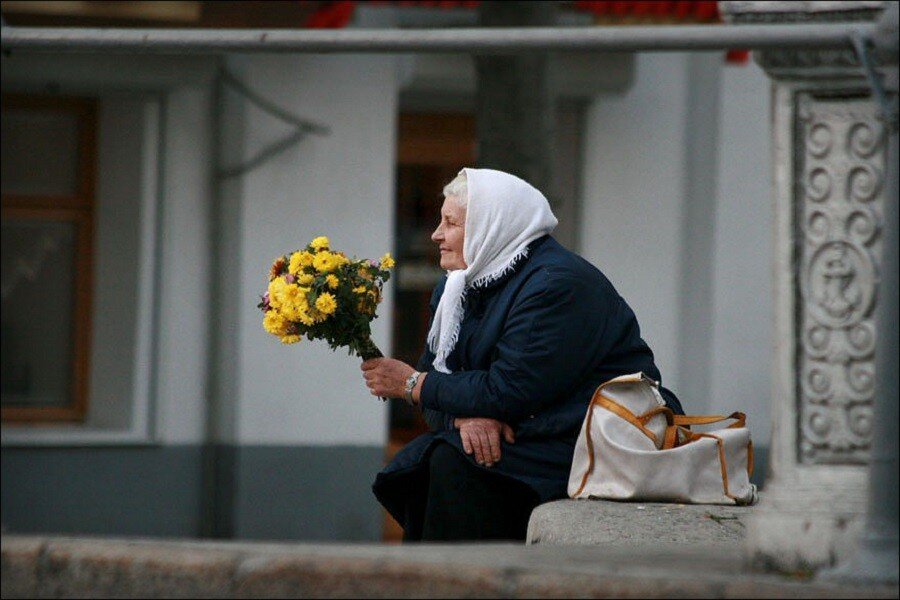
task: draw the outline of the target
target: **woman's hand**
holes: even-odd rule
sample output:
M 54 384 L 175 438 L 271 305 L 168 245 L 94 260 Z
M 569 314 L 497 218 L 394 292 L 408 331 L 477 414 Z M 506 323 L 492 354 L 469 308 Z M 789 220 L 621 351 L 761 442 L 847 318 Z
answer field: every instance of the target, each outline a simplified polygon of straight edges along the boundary
M 390 358 L 375 358 L 363 362 L 361 367 L 366 384 L 372 395 L 388 398 L 405 398 L 406 379 L 416 370 L 402 361 Z
M 500 438 L 501 434 L 508 443 L 514 443 L 514 433 L 512 428 L 505 423 L 489 418 L 456 418 L 454 424 L 459 429 L 464 449 L 467 454 L 474 454 L 477 462 L 488 467 L 499 461 L 501 457 Z

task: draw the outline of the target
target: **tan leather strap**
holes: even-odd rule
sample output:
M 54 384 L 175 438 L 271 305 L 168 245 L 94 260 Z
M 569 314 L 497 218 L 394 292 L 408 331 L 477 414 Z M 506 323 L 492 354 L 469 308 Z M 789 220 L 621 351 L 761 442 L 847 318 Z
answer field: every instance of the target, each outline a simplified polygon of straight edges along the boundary
M 662 449 L 672 449 L 678 445 L 678 426 L 672 425 L 666 428 L 665 432 L 664 441 Z
M 601 394 L 595 400 L 596 403 L 624 419 L 636 427 L 646 435 L 654 444 L 654 446 L 658 445 L 658 439 L 656 435 L 646 427 L 639 417 L 623 406 Z
M 720 464 L 721 475 L 723 483 L 723 490 L 726 497 L 736 500 L 736 497 L 731 494 L 730 495 L 728 481 L 726 460 L 723 440 L 719 437 L 711 434 L 699 433 L 692 432 L 692 437 L 694 440 L 700 438 L 710 438 L 716 441 Z
M 698 415 L 694 416 L 684 415 L 674 415 L 674 421 L 676 425 L 702 425 L 715 423 L 735 418 L 736 422 L 728 426 L 728 428 L 736 428 L 745 427 L 746 423 L 746 417 L 744 413 L 740 412 L 734 412 L 727 416 L 713 415 Z
M 748 464 L 747 469 L 748 473 L 748 477 L 752 477 L 754 465 L 753 458 L 753 449 L 752 440 L 748 440 L 748 456 L 747 460 Z
M 664 414 L 669 425 L 674 425 L 674 413 L 668 406 L 658 406 L 642 414 L 637 417 L 641 423 L 645 424 L 654 417 L 659 414 Z
M 581 483 L 574 496 L 579 496 L 586 486 L 588 478 L 593 471 L 594 467 L 594 451 L 591 433 L 591 426 L 593 411 L 593 407 L 600 392 L 600 387 L 595 392 L 588 407 L 585 425 L 585 435 L 589 462 Z

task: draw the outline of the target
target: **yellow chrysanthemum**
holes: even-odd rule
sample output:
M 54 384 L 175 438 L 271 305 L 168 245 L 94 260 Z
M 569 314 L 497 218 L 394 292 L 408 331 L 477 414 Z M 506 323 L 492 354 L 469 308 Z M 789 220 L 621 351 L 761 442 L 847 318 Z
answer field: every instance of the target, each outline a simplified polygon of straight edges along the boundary
M 335 289 L 338 287 L 340 282 L 338 278 L 334 274 L 329 274 L 326 278 L 326 282 L 330 289 Z
M 284 293 L 289 285 L 284 279 L 284 277 L 277 277 L 269 283 L 268 290 L 270 306 L 276 309 L 280 308 L 283 302 Z
M 297 283 L 302 286 L 309 286 L 315 281 L 315 276 L 311 274 L 304 273 L 297 276 Z
M 304 310 L 304 311 L 298 313 L 298 317 L 297 320 L 304 325 L 309 326 L 315 325 L 316 321 L 313 315 L 308 312 Z
M 328 238 L 324 236 L 319 236 L 312 240 L 310 244 L 316 252 L 323 250 L 328 250 L 330 243 Z
M 302 267 L 311 267 L 313 263 L 314 257 L 315 255 L 307 251 L 302 251 L 300 259 Z
M 315 303 L 316 309 L 326 316 L 334 313 L 337 307 L 337 302 L 335 298 L 332 294 L 325 292 L 318 297 Z
M 303 252 L 295 252 L 291 255 L 288 267 L 288 272 L 296 276 L 300 274 L 304 265 L 302 256 Z
M 339 266 L 338 262 L 330 252 L 324 251 L 315 255 L 313 262 L 313 266 L 319 273 L 326 273 L 334 270 Z
M 386 253 L 381 259 L 380 264 L 381 268 L 386 270 L 395 267 L 395 260 L 392 258 L 390 253 Z
M 295 285 L 288 285 L 282 294 L 281 311 L 285 317 L 293 321 L 297 321 L 301 320 L 300 315 L 308 309 L 308 302 L 307 295 L 309 288 L 302 287 Z
M 334 259 L 337 265 L 340 266 L 350 263 L 350 259 L 348 259 L 344 253 L 340 252 L 338 253 L 333 253 Z
M 352 291 L 357 294 L 365 294 L 367 290 L 366 286 L 362 285 L 355 287 Z
M 302 338 L 300 335 L 294 334 L 290 334 L 281 336 L 281 342 L 284 344 L 292 344 L 300 342 Z
M 290 322 L 286 319 L 276 310 L 270 310 L 265 313 L 263 324 L 265 330 L 270 333 L 276 335 L 285 335 L 289 330 Z

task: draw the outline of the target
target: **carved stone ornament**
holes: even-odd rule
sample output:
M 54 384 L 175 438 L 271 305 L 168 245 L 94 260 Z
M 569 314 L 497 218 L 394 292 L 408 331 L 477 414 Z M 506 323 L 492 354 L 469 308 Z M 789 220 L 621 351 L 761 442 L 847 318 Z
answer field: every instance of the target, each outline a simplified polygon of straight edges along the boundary
M 717 3 L 724 20 L 736 24 L 772 24 L 799 23 L 870 22 L 876 20 L 887 4 L 882 1 L 726 1 Z M 753 52 L 754 60 L 774 79 L 790 79 L 864 78 L 864 73 L 853 49 L 837 49 L 791 48 L 774 50 L 757 51 Z
M 801 92 L 797 97 L 798 132 L 797 149 L 797 224 L 799 272 L 798 315 L 799 416 L 800 426 L 800 463 L 859 464 L 868 462 L 872 431 L 872 411 L 875 379 L 874 360 L 876 329 L 873 318 L 881 253 L 882 207 L 885 166 L 884 161 L 885 130 L 869 97 L 824 98 Z

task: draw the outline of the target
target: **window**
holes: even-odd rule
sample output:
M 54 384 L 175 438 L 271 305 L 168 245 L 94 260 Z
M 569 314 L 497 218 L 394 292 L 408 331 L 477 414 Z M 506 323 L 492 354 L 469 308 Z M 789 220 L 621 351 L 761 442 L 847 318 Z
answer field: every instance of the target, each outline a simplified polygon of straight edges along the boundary
M 2 99 L 2 177 L 0 181 L 2 196 L 2 318 L 0 324 L 0 363 L 0 393 L 3 422 L 54 421 L 84 421 L 88 408 L 90 357 L 93 224 L 96 161 L 97 103 L 90 99 L 3 94 Z

